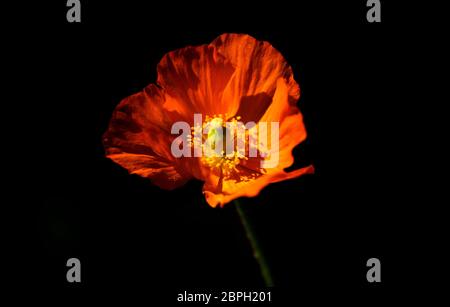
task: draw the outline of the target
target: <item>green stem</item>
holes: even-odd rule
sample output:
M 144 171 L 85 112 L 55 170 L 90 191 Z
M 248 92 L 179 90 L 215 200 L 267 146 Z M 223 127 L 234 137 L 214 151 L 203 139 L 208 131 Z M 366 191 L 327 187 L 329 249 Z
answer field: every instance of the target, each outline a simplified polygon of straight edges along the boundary
M 245 211 L 243 207 L 237 199 L 234 202 L 241 221 L 246 233 L 246 235 L 251 245 L 253 252 L 253 254 L 258 264 L 263 278 L 266 286 L 270 287 L 274 286 L 273 280 L 270 271 L 269 267 L 260 247 L 255 233 L 253 228 Z

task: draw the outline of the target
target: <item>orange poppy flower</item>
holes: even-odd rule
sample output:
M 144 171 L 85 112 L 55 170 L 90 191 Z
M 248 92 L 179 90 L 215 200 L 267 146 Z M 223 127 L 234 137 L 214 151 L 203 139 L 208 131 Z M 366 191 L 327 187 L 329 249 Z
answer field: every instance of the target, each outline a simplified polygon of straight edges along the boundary
M 289 172 L 283 170 L 293 164 L 292 149 L 306 138 L 306 132 L 302 119 L 302 115 L 296 104 L 300 94 L 300 89 L 293 77 L 292 70 L 281 54 L 269 43 L 257 40 L 250 36 L 239 34 L 223 34 L 208 45 L 190 46 L 167 53 L 157 66 L 157 83 L 149 85 L 140 92 L 123 99 L 113 113 L 108 129 L 105 133 L 103 140 L 106 156 L 130 172 L 149 179 L 156 185 L 164 189 L 174 189 L 193 179 L 204 181 L 203 192 L 209 205 L 213 207 L 225 204 L 239 197 L 254 197 L 268 184 L 297 177 L 315 170 L 310 166 Z M 182 121 L 194 126 L 194 114 L 201 114 L 206 123 L 218 122 L 220 126 L 226 122 L 240 120 L 244 122 L 254 122 L 257 126 L 264 122 L 277 122 L 279 126 L 279 139 L 277 151 L 278 161 L 277 167 L 263 168 L 261 162 L 269 157 L 216 156 L 212 157 L 176 157 L 172 154 L 171 147 L 177 136 L 171 133 L 173 123 Z M 218 137 L 208 133 L 206 140 Z

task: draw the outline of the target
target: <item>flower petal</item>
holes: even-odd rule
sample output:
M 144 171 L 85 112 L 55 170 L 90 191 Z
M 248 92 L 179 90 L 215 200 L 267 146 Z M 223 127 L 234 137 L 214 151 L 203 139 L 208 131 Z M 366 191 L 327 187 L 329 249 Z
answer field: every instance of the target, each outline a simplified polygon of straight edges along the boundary
M 279 122 L 279 130 L 278 157 L 279 163 L 275 170 L 270 169 L 266 169 L 267 172 L 277 171 L 285 169 L 293 164 L 294 159 L 291 153 L 295 146 L 301 143 L 306 137 L 306 130 L 303 121 L 303 117 L 295 103 L 290 102 L 289 87 L 284 78 L 279 78 L 277 81 L 277 86 L 270 106 L 266 109 L 264 114 L 257 125 L 260 126 L 263 121 L 269 126 L 271 122 Z M 243 160 L 241 164 L 246 167 L 255 170 L 261 166 L 260 161 L 255 161 L 255 159 L 250 159 L 248 160 Z M 277 150 L 276 146 L 273 146 L 269 141 L 269 148 L 275 151 Z M 258 162 L 257 166 L 254 162 Z
M 298 177 L 305 174 L 310 174 L 314 172 L 313 166 L 309 166 L 290 172 L 279 171 L 268 174 L 264 174 L 253 180 L 238 182 L 234 180 L 224 180 L 222 187 L 222 191 L 218 192 L 212 181 L 206 182 L 203 188 L 203 192 L 205 195 L 206 200 L 210 206 L 215 207 L 219 205 L 222 206 L 231 201 L 240 197 L 253 197 L 259 194 L 262 189 L 269 184 Z
M 270 105 L 277 86 L 278 79 L 283 78 L 287 84 L 289 101 L 294 103 L 299 99 L 300 91 L 298 84 L 294 81 L 292 70 L 282 55 L 272 45 L 267 42 L 259 41 L 249 35 L 239 34 L 223 34 L 213 41 L 210 45 L 215 47 L 219 53 L 229 60 L 235 69 L 235 71 L 224 91 L 222 99 L 233 106 L 239 106 L 234 110 L 233 115 L 240 115 L 245 122 L 251 121 L 258 122 L 267 109 Z
M 167 53 L 161 60 L 157 67 L 158 75 L 157 83 L 164 88 L 167 94 L 179 102 L 177 108 L 183 110 L 189 110 L 191 114 L 196 113 L 201 113 L 207 115 L 223 114 L 234 108 L 230 106 L 230 101 L 221 100 L 224 89 L 228 83 L 235 69 L 224 55 L 219 54 L 214 46 L 204 45 L 195 47 L 188 47 L 180 49 Z
M 176 188 L 186 183 L 189 179 L 189 177 L 183 176 L 178 172 L 173 164 L 169 162 L 166 162 L 158 157 L 147 155 L 132 154 L 126 153 L 120 154 L 111 154 L 107 156 L 109 158 L 129 171 L 130 174 L 135 174 L 150 179 L 156 185 L 164 189 L 171 190 Z
M 164 92 L 153 85 L 150 85 L 142 91 L 123 99 L 114 111 L 108 128 L 103 137 L 103 142 L 106 156 L 132 173 L 151 179 L 158 186 L 169 189 L 174 188 L 184 183 L 190 176 L 185 173 L 177 160 L 171 154 L 170 145 L 174 138 L 170 131 L 171 124 L 181 116 L 178 112 L 164 110 Z

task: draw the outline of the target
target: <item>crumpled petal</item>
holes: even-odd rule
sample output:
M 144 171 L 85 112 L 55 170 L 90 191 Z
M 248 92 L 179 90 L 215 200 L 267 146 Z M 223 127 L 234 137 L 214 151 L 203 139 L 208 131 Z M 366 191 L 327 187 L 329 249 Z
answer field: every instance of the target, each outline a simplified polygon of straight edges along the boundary
M 277 182 L 295 178 L 306 174 L 310 174 L 314 173 L 314 166 L 308 166 L 306 167 L 289 172 L 281 171 L 273 172 L 269 174 L 264 174 L 253 180 L 237 182 L 233 180 L 224 180 L 221 192 L 215 192 L 215 186 L 210 184 L 213 181 L 206 182 L 203 188 L 203 192 L 209 205 L 213 207 L 221 206 L 235 199 L 242 197 L 252 197 L 257 196 L 262 189 L 269 184 Z
M 189 177 L 181 175 L 175 168 L 174 164 L 163 160 L 155 156 L 124 153 L 120 154 L 112 154 L 107 157 L 128 170 L 130 174 L 135 174 L 145 178 L 151 179 L 154 184 L 164 189 L 171 190 L 176 188 L 186 183 L 189 179 Z
M 113 113 L 108 129 L 103 136 L 103 142 L 106 156 L 132 173 L 151 179 L 153 183 L 163 188 L 172 189 L 184 184 L 191 176 L 183 171 L 171 153 L 170 145 L 175 137 L 170 132 L 170 128 L 173 122 L 180 118 L 180 114 L 163 109 L 164 99 L 164 93 L 154 85 L 150 85 L 139 93 L 130 96 L 122 100 Z
M 222 34 L 210 44 L 216 48 L 218 53 L 228 59 L 236 70 L 225 88 L 222 98 L 233 106 L 238 106 L 231 115 L 240 115 L 244 122 L 253 121 L 257 123 L 270 105 L 277 86 L 278 81 L 281 77 L 286 82 L 288 93 L 290 103 L 294 103 L 298 100 L 300 93 L 299 85 L 295 82 L 291 68 L 279 51 L 274 48 L 270 43 L 263 41 L 259 41 L 249 35 L 239 34 Z
M 292 154 L 292 149 L 306 139 L 307 133 L 303 121 L 303 117 L 295 102 L 291 100 L 291 96 L 289 96 L 290 88 L 283 77 L 277 80 L 277 86 L 270 105 L 265 111 L 264 115 L 261 117 L 260 122 L 264 122 L 268 125 L 272 122 L 279 122 L 279 152 L 279 163 L 277 167 L 274 171 L 279 171 L 291 166 L 294 161 Z M 250 159 L 248 160 L 243 160 L 241 164 L 254 170 L 256 170 L 254 161 Z M 273 170 L 269 168 L 265 171 L 270 172 Z M 257 126 L 261 125 L 259 122 Z
M 235 70 L 235 69 L 228 59 L 219 53 L 215 47 L 210 45 L 202 45 L 195 47 L 191 46 L 173 51 L 166 54 L 159 63 L 157 68 L 158 74 L 157 84 L 166 90 L 166 94 L 172 98 L 178 103 L 175 108 L 191 114 L 198 113 L 205 115 L 225 114 L 234 108 L 232 101 L 222 99 L 223 92 Z

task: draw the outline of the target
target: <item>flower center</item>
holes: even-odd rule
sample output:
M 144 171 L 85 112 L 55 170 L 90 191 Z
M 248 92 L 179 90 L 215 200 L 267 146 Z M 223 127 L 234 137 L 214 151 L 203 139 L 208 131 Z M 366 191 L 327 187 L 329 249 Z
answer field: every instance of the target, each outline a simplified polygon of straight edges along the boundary
M 248 159 L 245 155 L 245 146 L 246 132 L 242 123 L 239 122 L 240 116 L 234 117 L 227 120 L 226 114 L 219 114 L 211 117 L 207 115 L 201 126 L 193 127 L 192 131 L 193 141 L 202 148 L 201 162 L 221 177 L 228 177 L 239 172 L 237 167 L 242 159 Z

